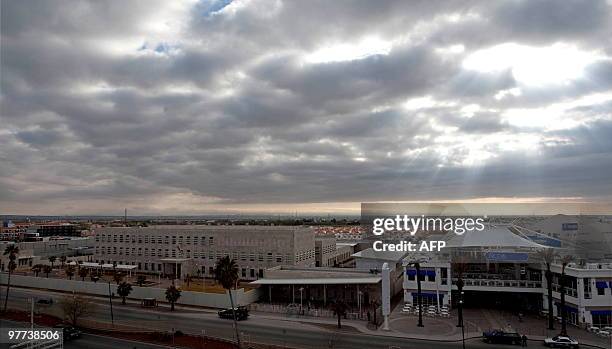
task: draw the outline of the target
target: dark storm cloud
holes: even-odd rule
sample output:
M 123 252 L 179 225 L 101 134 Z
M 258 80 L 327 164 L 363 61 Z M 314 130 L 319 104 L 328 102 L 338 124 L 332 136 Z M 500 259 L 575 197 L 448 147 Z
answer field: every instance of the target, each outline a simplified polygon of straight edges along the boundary
M 213 1 L 185 2 L 126 1 L 67 2 L 58 1 L 3 1 L 1 22 L 0 179 L 0 211 L 20 213 L 109 213 L 125 205 L 150 213 L 202 213 L 215 205 L 313 203 L 388 200 L 464 199 L 483 197 L 563 197 L 610 198 L 612 190 L 608 174 L 611 170 L 612 58 L 610 4 L 603 1 L 448 1 Z M 593 56 L 581 74 L 561 83 L 530 85 L 519 80 L 511 67 L 489 71 L 466 68 L 462 62 L 476 51 L 509 43 L 537 48 L 564 43 Z M 358 46 L 374 37 L 387 47 L 370 52 Z M 516 109 L 529 109 L 534 120 L 517 120 Z M 551 123 L 534 122 L 540 112 Z M 344 44 L 340 59 L 332 48 Z

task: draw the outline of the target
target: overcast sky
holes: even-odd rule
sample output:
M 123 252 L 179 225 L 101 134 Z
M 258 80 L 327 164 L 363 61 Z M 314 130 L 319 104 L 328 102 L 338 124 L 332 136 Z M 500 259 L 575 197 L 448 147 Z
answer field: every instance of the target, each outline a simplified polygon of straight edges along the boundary
M 544 200 L 599 201 L 612 199 L 612 2 L 606 1 L 198 1 L 1 1 L 0 214 L 122 214 L 124 206 L 135 214 L 184 214 L 226 212 L 340 211 L 355 208 L 357 202 L 394 200 Z

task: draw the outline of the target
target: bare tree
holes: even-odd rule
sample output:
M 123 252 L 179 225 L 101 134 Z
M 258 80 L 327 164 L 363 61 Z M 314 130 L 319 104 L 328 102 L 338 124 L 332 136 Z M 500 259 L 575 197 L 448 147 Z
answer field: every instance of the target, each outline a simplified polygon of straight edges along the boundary
M 71 296 L 66 296 L 59 302 L 64 314 L 64 317 L 70 321 L 73 326 L 76 326 L 79 319 L 90 314 L 95 306 L 90 300 L 79 295 L 75 295 Z

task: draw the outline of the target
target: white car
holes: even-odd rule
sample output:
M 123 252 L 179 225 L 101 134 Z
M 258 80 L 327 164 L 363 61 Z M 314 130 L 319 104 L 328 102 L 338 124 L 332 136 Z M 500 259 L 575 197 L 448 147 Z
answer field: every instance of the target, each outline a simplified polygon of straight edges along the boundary
M 576 340 L 566 336 L 554 336 L 556 337 L 548 338 L 544 339 L 544 345 L 549 347 L 566 348 L 578 348 L 580 344 Z

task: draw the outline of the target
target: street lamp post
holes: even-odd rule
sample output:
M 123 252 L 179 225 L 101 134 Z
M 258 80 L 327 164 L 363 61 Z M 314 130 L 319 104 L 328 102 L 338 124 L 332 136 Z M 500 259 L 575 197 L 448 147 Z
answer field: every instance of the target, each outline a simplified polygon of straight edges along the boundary
M 304 287 L 300 287 L 299 289 L 300 293 L 300 313 L 302 316 L 303 312 L 303 295 Z
M 459 327 L 463 326 L 463 311 L 462 313 L 463 307 L 463 288 L 464 284 L 463 279 L 459 278 L 456 284 L 458 289 L 459 296 L 459 300 L 458 305 L 459 303 L 458 310 L 458 322 L 457 327 Z
M 414 263 L 416 271 L 417 287 L 417 295 L 418 293 L 417 299 L 419 312 L 418 323 L 417 327 L 424 327 L 422 317 L 422 296 L 421 292 L 420 271 L 420 263 L 416 262 L 417 263 Z
M 463 317 L 461 316 L 461 322 L 462 340 L 462 348 L 465 349 L 465 341 L 464 324 Z M 461 310 L 463 306 L 463 297 L 461 294 L 461 299 L 459 300 L 459 304 L 460 306 L 459 308 L 461 312 Z
M 361 306 L 361 297 L 363 293 L 362 291 L 358 291 L 357 296 L 358 294 L 358 305 L 359 317 L 361 320 L 361 313 L 362 315 Z
M 422 304 L 422 294 L 420 274 L 421 274 L 420 264 L 428 261 L 427 257 L 422 257 L 418 258 L 407 263 L 407 265 L 414 265 L 416 272 L 417 291 L 418 313 L 419 317 L 418 318 L 418 322 L 417 327 L 424 327 L 422 315 L 423 311 Z

